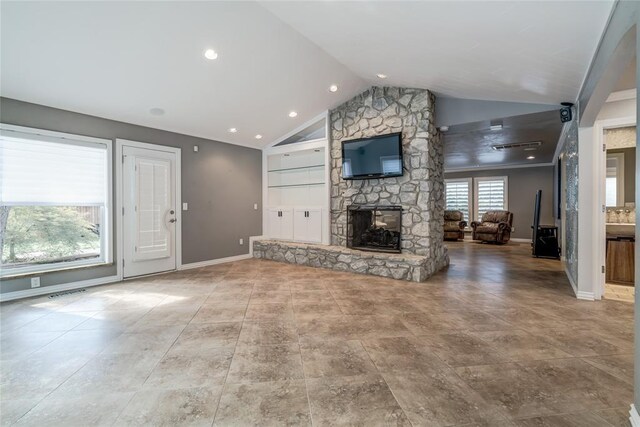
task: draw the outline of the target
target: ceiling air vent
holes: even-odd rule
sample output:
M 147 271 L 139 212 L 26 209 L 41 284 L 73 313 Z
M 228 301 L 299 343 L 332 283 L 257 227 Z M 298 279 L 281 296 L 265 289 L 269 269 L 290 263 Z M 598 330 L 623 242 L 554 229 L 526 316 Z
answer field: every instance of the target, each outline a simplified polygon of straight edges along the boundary
M 515 149 L 517 148 L 521 149 L 534 148 L 541 146 L 542 142 L 540 141 L 532 141 L 534 142 L 515 143 L 507 144 L 493 145 L 491 149 L 498 151 L 502 151 L 510 149 Z

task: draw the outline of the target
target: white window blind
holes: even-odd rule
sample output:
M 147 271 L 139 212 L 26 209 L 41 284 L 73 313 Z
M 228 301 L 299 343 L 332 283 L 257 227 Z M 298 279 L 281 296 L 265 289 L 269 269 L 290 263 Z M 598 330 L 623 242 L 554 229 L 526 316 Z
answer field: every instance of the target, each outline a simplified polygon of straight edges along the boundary
M 470 182 L 467 178 L 463 180 L 447 180 L 445 183 L 445 188 L 446 210 L 458 210 L 464 213 L 464 219 L 468 221 L 471 217 L 470 212 Z
M 78 142 L 65 142 L 58 138 L 49 138 L 37 135 L 37 139 L 11 136 L 9 132 L 3 132 L 0 136 L 0 203 L 5 206 L 46 205 L 105 205 L 107 200 L 108 183 L 107 158 L 107 145 Z
M 0 276 L 4 277 L 13 275 L 110 262 L 111 258 L 111 169 L 111 141 L 43 130 L 0 124 L 0 205 L 5 216 L 0 239 Z
M 507 177 L 497 177 L 495 178 L 475 178 L 475 185 L 476 215 L 477 220 L 481 219 L 482 215 L 488 211 L 495 210 L 507 210 Z

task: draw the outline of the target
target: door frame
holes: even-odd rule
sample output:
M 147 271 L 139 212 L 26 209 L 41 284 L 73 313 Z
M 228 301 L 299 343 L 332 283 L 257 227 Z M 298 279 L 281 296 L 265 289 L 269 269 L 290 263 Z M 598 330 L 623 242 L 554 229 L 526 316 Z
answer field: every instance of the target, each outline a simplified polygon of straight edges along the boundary
M 175 242 L 176 260 L 176 267 L 174 271 L 180 270 L 182 263 L 182 221 L 181 174 L 181 149 L 179 148 L 162 145 L 141 142 L 117 138 L 116 143 L 115 152 L 116 156 L 114 162 L 116 166 L 115 175 L 116 201 L 115 206 L 114 217 L 116 225 L 116 260 L 118 280 L 125 280 L 123 276 L 124 248 L 124 230 L 122 218 L 123 206 L 123 146 L 167 152 L 172 153 L 176 155 L 175 185 L 176 191 L 175 197 L 176 205 L 176 216 L 177 222 Z
M 606 276 L 599 266 L 606 266 L 606 193 L 605 189 L 606 173 L 606 154 L 604 134 L 604 130 L 633 126 L 637 126 L 636 117 L 632 116 L 598 120 L 593 125 L 595 157 L 596 193 L 596 198 L 597 202 L 593 208 L 593 212 L 596 226 L 594 255 L 596 259 L 591 263 L 594 267 L 592 271 L 594 287 L 594 297 L 598 300 L 604 296 Z

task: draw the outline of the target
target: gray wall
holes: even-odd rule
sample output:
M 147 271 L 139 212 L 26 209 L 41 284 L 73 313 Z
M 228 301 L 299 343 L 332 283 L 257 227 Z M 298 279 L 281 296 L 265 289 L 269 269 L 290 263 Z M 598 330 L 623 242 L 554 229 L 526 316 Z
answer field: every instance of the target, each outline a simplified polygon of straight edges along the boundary
M 10 124 L 114 140 L 120 138 L 181 148 L 182 152 L 182 201 L 189 203 L 189 210 L 182 212 L 182 263 L 186 264 L 249 253 L 249 236 L 262 235 L 261 196 L 262 167 L 260 150 L 233 145 L 71 112 L 0 97 L 0 122 Z M 41 287 L 115 275 L 117 270 L 114 265 L 41 275 Z M 29 278 L 4 279 L 0 288 L 1 293 L 30 289 Z M 199 152 L 193 152 L 193 145 L 199 145 Z M 244 238 L 244 246 L 239 245 L 239 238 Z M 254 203 L 258 203 L 258 210 L 253 209 Z
M 540 220 L 541 224 L 554 224 L 553 213 L 553 193 L 554 175 L 552 166 L 539 167 L 462 172 L 449 173 L 445 172 L 445 179 L 486 177 L 497 176 L 508 176 L 508 210 L 513 212 L 515 232 L 511 234 L 513 238 L 531 239 L 535 196 L 537 190 L 542 190 L 541 216 Z

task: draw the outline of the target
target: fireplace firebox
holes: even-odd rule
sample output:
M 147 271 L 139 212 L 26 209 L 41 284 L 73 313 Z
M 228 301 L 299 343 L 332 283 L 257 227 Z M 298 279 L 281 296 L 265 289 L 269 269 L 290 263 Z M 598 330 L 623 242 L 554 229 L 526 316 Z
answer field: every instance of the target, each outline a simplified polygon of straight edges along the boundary
M 380 252 L 401 253 L 401 230 L 402 206 L 383 206 L 353 205 L 348 207 L 347 212 L 347 247 L 355 249 Z

